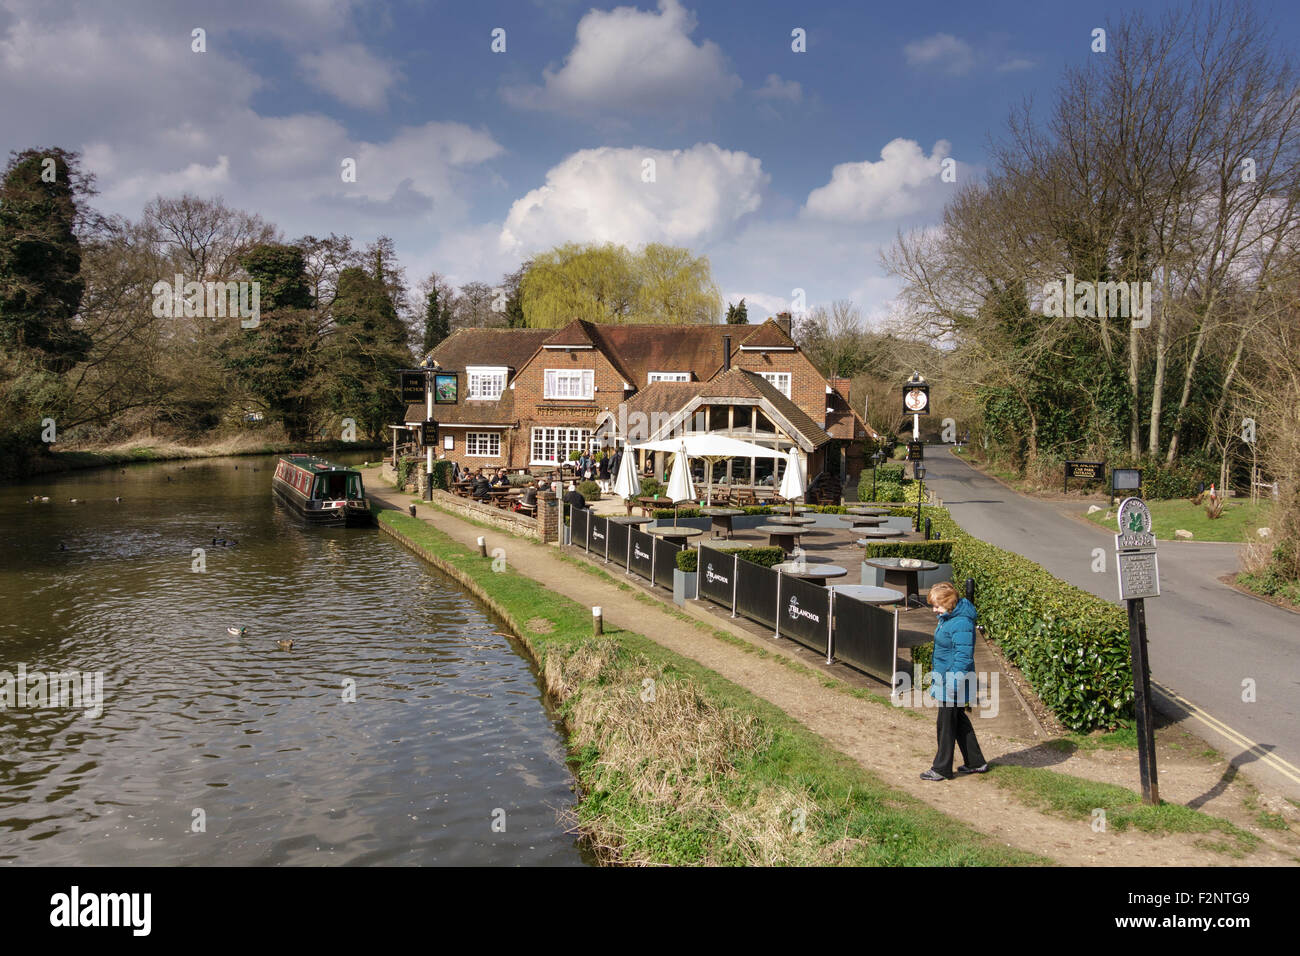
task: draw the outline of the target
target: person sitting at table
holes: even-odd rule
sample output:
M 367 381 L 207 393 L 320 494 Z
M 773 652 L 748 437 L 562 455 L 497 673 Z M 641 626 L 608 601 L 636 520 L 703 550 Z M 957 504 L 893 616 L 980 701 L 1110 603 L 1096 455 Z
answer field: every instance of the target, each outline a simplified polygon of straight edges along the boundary
M 499 469 L 492 479 L 490 483 L 493 488 L 509 487 L 509 479 L 505 469 Z
M 534 481 L 529 483 L 522 495 L 519 502 L 519 510 L 535 507 L 538 490 L 538 483 Z
M 491 485 L 486 477 L 480 469 L 474 480 L 472 491 L 473 497 L 480 500 L 489 500 Z
M 570 482 L 567 490 L 562 499 L 565 504 L 571 507 L 582 508 L 588 508 L 587 503 L 583 495 L 577 491 L 573 482 Z

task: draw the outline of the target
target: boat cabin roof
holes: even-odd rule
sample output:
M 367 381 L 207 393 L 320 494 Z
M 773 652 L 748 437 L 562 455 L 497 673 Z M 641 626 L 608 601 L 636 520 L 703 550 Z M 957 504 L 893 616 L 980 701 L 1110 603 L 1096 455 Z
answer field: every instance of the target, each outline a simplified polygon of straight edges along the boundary
M 292 454 L 286 456 L 282 456 L 281 460 L 315 474 L 336 472 L 359 474 L 358 470 L 345 466 L 336 465 L 318 457 L 302 454 Z

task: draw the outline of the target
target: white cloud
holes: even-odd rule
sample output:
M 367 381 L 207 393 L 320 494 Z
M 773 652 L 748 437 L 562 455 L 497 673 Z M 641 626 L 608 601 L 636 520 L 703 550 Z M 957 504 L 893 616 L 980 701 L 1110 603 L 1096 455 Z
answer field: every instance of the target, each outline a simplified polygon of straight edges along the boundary
M 907 62 L 914 66 L 927 66 L 936 65 L 949 74 L 960 75 L 968 72 L 974 67 L 976 60 L 974 51 L 968 43 L 950 34 L 938 33 L 907 44 L 902 48 Z
M 360 44 L 348 43 L 317 52 L 305 52 L 298 57 L 298 63 L 309 82 L 346 105 L 364 109 L 381 109 L 386 105 L 389 88 L 397 81 L 398 73 L 392 65 L 376 57 Z
M 1019 57 L 1014 57 L 1004 62 L 997 67 L 997 72 L 1008 72 L 1032 69 L 1035 65 L 1034 61 L 1027 58 Z
M 937 141 L 928 158 L 916 141 L 896 138 L 881 149 L 881 160 L 839 164 L 834 167 L 829 184 L 811 191 L 801 212 L 803 217 L 850 222 L 865 222 L 905 216 L 939 208 L 950 195 L 950 187 L 940 181 L 941 161 L 949 155 L 951 145 L 945 140 Z
M 778 74 L 769 74 L 763 86 L 755 91 L 755 95 L 761 99 L 782 100 L 797 104 L 802 101 L 803 95 L 801 84 L 795 81 L 784 81 Z
M 743 84 L 730 70 L 721 49 L 710 40 L 695 44 L 689 37 L 697 25 L 694 17 L 676 0 L 659 0 L 658 13 L 620 6 L 611 11 L 590 10 L 578 24 L 575 44 L 561 69 L 545 69 L 543 86 L 506 87 L 502 92 L 507 103 L 522 108 L 577 113 L 665 113 L 687 105 L 695 109 L 729 97 Z
M 708 143 L 671 151 L 639 148 L 602 148 L 577 151 L 547 172 L 545 185 L 531 191 L 512 205 L 501 233 L 502 248 L 524 253 L 568 241 L 617 242 L 631 246 L 649 242 L 694 245 L 711 240 L 761 204 L 761 192 L 769 179 L 757 158 Z M 654 159 L 655 182 L 643 182 L 644 160 Z

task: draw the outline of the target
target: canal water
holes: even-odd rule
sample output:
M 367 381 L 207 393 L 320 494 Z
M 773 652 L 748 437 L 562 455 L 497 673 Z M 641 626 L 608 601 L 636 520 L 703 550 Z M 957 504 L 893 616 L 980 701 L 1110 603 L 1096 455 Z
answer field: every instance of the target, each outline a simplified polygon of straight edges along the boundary
M 90 471 L 0 487 L 0 686 L 14 687 L 13 705 L 0 710 L 0 862 L 26 864 L 386 864 L 578 865 L 591 862 L 564 827 L 564 814 L 574 801 L 560 726 L 545 702 L 536 672 L 513 639 L 467 593 L 375 529 L 304 529 L 271 496 L 272 457 L 153 464 Z M 49 682 L 49 673 L 78 674 L 81 700 L 72 697 L 70 680 Z M 16 706 L 19 668 L 25 668 L 26 706 Z M 102 713 L 95 715 L 95 674 L 102 674 Z M 49 496 L 50 503 L 26 504 L 31 495 Z

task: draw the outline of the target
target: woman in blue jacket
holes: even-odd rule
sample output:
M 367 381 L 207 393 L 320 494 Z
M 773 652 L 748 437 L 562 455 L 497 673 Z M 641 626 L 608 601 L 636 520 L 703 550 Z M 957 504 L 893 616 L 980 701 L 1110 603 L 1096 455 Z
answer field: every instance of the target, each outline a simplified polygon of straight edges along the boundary
M 975 700 L 977 681 L 973 659 L 977 610 L 971 602 L 959 596 L 955 587 L 948 581 L 931 587 L 927 601 L 938 616 L 938 625 L 935 630 L 930 693 L 938 702 L 936 733 L 938 748 L 932 767 L 920 774 L 922 779 L 934 781 L 952 779 L 954 746 L 959 747 L 965 762 L 957 771 L 962 774 L 987 772 L 988 766 L 979 746 L 967 709 Z

